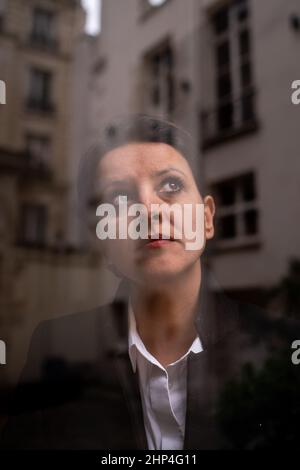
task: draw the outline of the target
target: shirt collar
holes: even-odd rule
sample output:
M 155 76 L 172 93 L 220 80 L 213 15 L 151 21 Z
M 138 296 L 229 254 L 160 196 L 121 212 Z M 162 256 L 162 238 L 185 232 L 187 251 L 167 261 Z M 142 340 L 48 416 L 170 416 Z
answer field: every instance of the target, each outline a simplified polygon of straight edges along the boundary
M 128 305 L 128 351 L 130 358 L 132 366 L 134 372 L 136 372 L 137 360 L 137 351 L 139 351 L 148 361 L 160 367 L 162 367 L 160 363 L 148 352 L 143 343 L 137 330 L 135 316 L 132 307 L 130 299 L 129 298 Z M 173 365 L 182 360 L 191 353 L 197 354 L 203 350 L 201 342 L 198 334 L 191 346 L 187 352 L 180 358 L 171 365 Z
M 136 372 L 136 337 L 137 330 L 136 329 L 136 324 L 131 305 L 130 300 L 128 303 L 128 350 L 132 366 L 134 372 Z

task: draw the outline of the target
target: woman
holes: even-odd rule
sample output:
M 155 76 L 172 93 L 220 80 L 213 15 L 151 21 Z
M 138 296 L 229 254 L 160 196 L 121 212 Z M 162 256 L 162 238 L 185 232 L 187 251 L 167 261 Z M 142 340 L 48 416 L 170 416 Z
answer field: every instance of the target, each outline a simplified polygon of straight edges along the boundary
M 243 307 L 228 299 L 221 293 L 212 293 L 209 276 L 202 261 L 205 242 L 213 237 L 215 206 L 212 196 L 202 196 L 196 177 L 189 136 L 172 124 L 149 117 L 139 115 L 117 119 L 83 160 L 79 172 L 79 198 L 83 210 L 92 207 L 94 214 L 100 214 L 95 223 L 104 217 L 103 206 L 114 209 L 107 223 L 115 223 L 117 236 L 106 236 L 100 231 L 97 241 L 109 267 L 122 281 L 114 303 L 88 312 L 72 315 L 41 324 L 35 332 L 17 396 L 14 412 L 5 434 L 6 448 L 133 449 L 182 449 L 221 448 L 241 446 L 241 432 L 235 422 L 240 417 L 231 414 L 232 402 L 224 408 L 223 391 L 229 381 L 236 379 L 245 362 L 261 363 L 266 354 L 266 344 L 273 334 L 260 311 L 248 306 Z M 191 209 L 189 214 L 193 235 L 203 230 L 203 243 L 187 250 L 191 232 L 178 231 L 178 213 L 188 205 Z M 129 208 L 138 203 L 142 213 L 139 225 L 147 228 L 145 237 L 132 236 L 129 227 L 134 218 Z M 262 433 L 262 418 L 259 414 L 249 433 L 245 434 L 245 446 L 251 446 Z M 167 222 L 164 217 L 167 207 L 177 207 Z M 198 224 L 197 210 L 201 206 L 203 219 Z M 122 224 L 122 237 L 119 230 Z
M 99 183 L 96 200 L 119 208 L 120 198 L 126 198 L 128 206 L 135 203 L 142 204 L 146 210 L 146 217 L 149 221 L 149 232 L 146 239 L 108 239 L 103 242 L 102 250 L 111 269 L 121 277 L 127 280 L 130 303 L 130 353 L 134 368 L 135 360 L 139 374 L 145 424 L 149 449 L 182 449 L 184 435 L 186 400 L 186 360 L 191 351 L 198 353 L 202 348 L 194 323 L 195 311 L 201 280 L 201 270 L 200 257 L 204 247 L 193 250 L 186 250 L 187 239 L 183 235 L 174 239 L 175 217 L 170 217 L 170 228 L 163 224 L 163 205 L 171 206 L 176 204 L 183 208 L 186 203 L 194 206 L 190 216 L 194 219 L 196 206 L 204 203 L 205 225 L 205 240 L 213 237 L 214 202 L 212 196 L 201 196 L 188 161 L 188 136 L 171 124 L 144 116 L 137 116 L 127 120 L 125 125 L 119 122 L 114 126 L 115 138 L 102 157 L 97 153 L 97 179 Z M 151 235 L 151 208 L 154 204 L 159 206 L 157 214 L 159 220 L 156 233 Z M 161 239 L 170 232 L 170 239 Z M 116 219 L 117 227 L 120 222 L 118 213 Z M 120 127 L 123 134 L 118 138 Z

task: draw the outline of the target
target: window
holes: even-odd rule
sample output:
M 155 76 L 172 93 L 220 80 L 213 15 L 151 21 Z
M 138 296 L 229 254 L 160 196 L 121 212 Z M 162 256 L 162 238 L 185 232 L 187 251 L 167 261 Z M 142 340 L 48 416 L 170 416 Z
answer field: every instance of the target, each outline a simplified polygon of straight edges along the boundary
M 51 72 L 35 68 L 31 68 L 30 73 L 29 89 L 28 104 L 27 102 L 29 108 L 34 109 L 45 111 L 50 111 L 53 109 L 51 101 L 52 84 L 53 78 Z
M 153 12 L 160 9 L 158 8 L 162 6 L 169 0 L 139 0 L 140 4 L 141 19 L 146 17 Z
M 31 134 L 26 135 L 26 149 L 29 159 L 29 163 L 31 167 L 45 169 L 49 168 L 51 157 L 51 142 L 49 136 L 43 136 Z
M 39 8 L 35 8 L 33 11 L 31 38 L 32 43 L 48 47 L 52 47 L 56 45 L 55 30 L 55 15 L 53 12 Z
M 174 108 L 174 59 L 173 52 L 170 45 L 166 44 L 161 47 L 156 49 L 146 56 L 146 75 L 148 82 L 148 101 L 146 104 L 147 108 L 147 112 L 161 113 L 166 115 L 171 114 Z
M 150 6 L 155 7 L 161 6 L 164 2 L 165 3 L 166 0 L 147 0 L 150 5 Z
M 3 31 L 4 27 L 4 22 L 6 6 L 6 0 L 0 0 L 0 32 Z
M 211 18 L 211 26 L 213 41 L 214 83 L 215 109 L 204 113 L 203 131 L 205 140 L 219 136 L 225 136 L 233 131 L 245 130 L 246 126 L 253 125 L 255 118 L 253 83 L 253 74 L 251 56 L 251 39 L 249 18 L 250 16 L 248 0 L 232 0 L 228 5 L 221 7 Z
M 47 215 L 47 209 L 45 205 L 39 204 L 32 204 L 26 203 L 21 206 L 20 223 L 19 240 L 20 244 L 27 245 L 40 246 L 44 246 L 46 241 Z
M 6 104 L 6 85 L 4 81 L 2 80 L 0 80 L 0 105 L 5 104 Z
M 218 241 L 229 241 L 248 242 L 257 235 L 259 230 L 258 223 L 258 213 L 255 175 L 252 171 L 238 177 L 222 181 L 214 185 L 212 189 L 216 199 L 217 213 L 217 225 L 216 229 Z

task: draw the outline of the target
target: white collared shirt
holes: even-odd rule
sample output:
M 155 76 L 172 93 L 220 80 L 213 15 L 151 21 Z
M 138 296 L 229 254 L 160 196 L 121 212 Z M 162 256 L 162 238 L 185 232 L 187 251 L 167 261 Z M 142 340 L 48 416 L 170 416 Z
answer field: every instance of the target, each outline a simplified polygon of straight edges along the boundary
M 163 367 L 155 357 L 147 350 L 140 337 L 137 331 L 135 316 L 129 301 L 128 321 L 129 329 L 129 354 L 134 373 L 138 370 L 140 390 L 141 394 L 145 429 L 148 443 L 149 450 L 179 450 L 183 448 L 185 428 L 186 400 L 187 392 L 187 359 L 190 353 L 196 354 L 203 350 L 200 339 L 198 335 L 189 349 L 181 358 L 165 367 Z

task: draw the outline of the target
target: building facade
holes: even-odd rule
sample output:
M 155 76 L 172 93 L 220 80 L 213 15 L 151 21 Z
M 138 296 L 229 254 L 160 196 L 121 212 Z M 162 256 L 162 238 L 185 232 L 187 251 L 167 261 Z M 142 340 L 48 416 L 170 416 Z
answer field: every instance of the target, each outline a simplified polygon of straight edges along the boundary
M 81 150 L 78 146 L 84 120 L 82 104 L 88 89 L 88 77 L 84 85 L 79 82 L 79 70 L 87 64 L 79 63 L 84 55 L 84 44 L 90 41 L 84 34 L 85 13 L 78 0 L 0 0 L 0 78 L 6 87 L 6 103 L 0 105 L 0 338 L 7 344 L 7 365 L 0 368 L 0 390 L 4 383 L 15 382 L 23 365 L 32 332 L 40 321 L 97 305 L 106 291 L 105 280 L 99 273 L 98 257 L 88 252 L 78 251 L 78 239 L 72 239 L 72 226 L 75 218 L 74 195 L 76 168 Z M 90 69 L 86 66 L 86 77 Z
M 122 3 L 115 0 L 103 0 L 102 19 L 98 60 L 102 65 L 97 77 L 99 92 L 96 101 L 99 106 L 93 122 L 108 122 L 116 115 L 128 112 L 144 112 L 173 120 L 191 133 L 195 140 L 194 149 L 197 167 L 203 182 L 202 192 L 213 192 L 217 203 L 217 237 L 209 245 L 211 265 L 222 287 L 240 294 L 248 293 L 257 301 L 260 290 L 275 285 L 287 272 L 290 260 L 300 256 L 299 236 L 300 228 L 296 218 L 299 211 L 300 165 L 297 146 L 300 108 L 291 103 L 291 83 L 300 77 L 298 55 L 300 39 L 299 28 L 300 3 L 293 0 L 190 0 L 186 2 L 179 0 L 128 0 Z
M 75 41 L 82 29 L 84 17 L 78 1 L 64 0 L 60 2 L 11 0 L 1 2 L 0 19 L 0 61 L 1 79 L 6 83 L 7 104 L 0 109 L 0 148 L 2 160 L 11 161 L 10 157 L 5 155 L 14 155 L 16 163 L 23 174 L 18 189 L 17 225 L 16 230 L 19 245 L 36 246 L 51 245 L 64 242 L 66 231 L 65 223 L 68 203 L 67 198 L 70 181 L 69 177 L 71 102 L 70 88 L 72 77 L 73 58 Z

